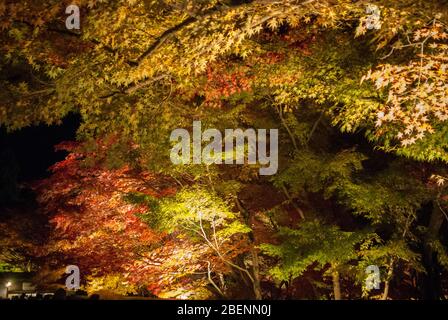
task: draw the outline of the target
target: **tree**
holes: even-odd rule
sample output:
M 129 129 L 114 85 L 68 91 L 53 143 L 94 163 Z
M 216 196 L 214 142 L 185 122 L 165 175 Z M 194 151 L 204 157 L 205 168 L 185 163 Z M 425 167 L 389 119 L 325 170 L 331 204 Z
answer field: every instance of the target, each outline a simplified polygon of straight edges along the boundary
M 220 199 L 198 189 L 178 191 L 174 197 L 168 197 L 175 191 L 169 179 L 144 172 L 133 171 L 125 167 L 118 169 L 106 169 L 97 164 L 85 163 L 87 158 L 80 146 L 72 143 L 63 143 L 57 147 L 70 152 L 65 160 L 54 165 L 52 169 L 53 175 L 33 186 L 39 195 L 38 200 L 49 217 L 52 227 L 49 240 L 39 253 L 57 272 L 67 264 L 77 264 L 84 275 L 88 275 L 87 291 L 110 288 L 119 293 L 130 293 L 142 285 L 150 288 L 153 293 L 164 297 L 175 296 L 192 297 L 196 289 L 199 296 L 207 296 L 214 292 L 200 291 L 198 287 L 207 279 L 220 294 L 224 294 L 212 278 L 217 274 L 225 274 L 232 267 L 251 275 L 246 269 L 233 263 L 233 257 L 245 252 L 244 240 L 238 236 L 248 232 L 248 228 L 239 222 Z M 128 284 L 120 290 L 120 281 Z M 160 205 L 156 203 L 161 196 Z M 179 259 L 185 262 L 179 265 Z M 202 241 L 197 241 L 198 236 Z
M 52 213 L 55 242 L 51 252 L 62 260 L 76 257 L 86 268 L 110 278 L 96 281 L 116 286 L 118 275 L 134 270 L 129 282 L 149 284 L 158 295 L 162 284 L 173 283 L 169 296 L 194 297 L 198 285 L 208 283 L 215 294 L 226 294 L 226 282 L 236 281 L 235 288 L 248 279 L 255 298 L 262 297 L 263 274 L 277 266 L 256 248 L 262 243 L 288 249 L 295 240 L 292 234 L 303 232 L 308 237 L 313 229 L 333 246 L 348 252 L 342 261 L 334 261 L 330 248 L 298 242 L 298 251 L 320 263 L 321 269 L 331 264 L 336 289 L 341 265 L 361 270 L 368 262 L 377 263 L 387 275 L 383 297 L 393 296 L 392 276 L 410 270 L 421 275 L 420 254 L 426 271 L 443 262 L 446 241 L 438 236 L 443 225 L 446 189 L 435 186 L 430 176 L 446 177 L 446 22 L 447 8 L 443 1 L 400 0 L 374 2 L 380 15 L 372 29 L 364 1 L 262 0 L 230 1 L 90 1 L 81 5 L 82 23 L 80 31 L 66 30 L 62 20 L 65 2 L 4 1 L 0 4 L 1 28 L 1 59 L 0 121 L 9 131 L 38 123 L 56 124 L 71 111 L 82 116 L 78 136 L 79 144 L 65 161 L 54 166 L 53 176 L 38 187 L 42 207 Z M 192 121 L 200 119 L 204 128 L 280 128 L 279 155 L 279 174 L 271 178 L 259 176 L 257 165 L 173 165 L 169 158 L 171 131 L 178 128 L 190 128 Z M 228 230 L 226 243 L 234 254 L 228 257 L 213 243 L 214 231 Z M 192 250 L 192 260 L 179 272 L 176 259 L 186 253 L 181 248 Z M 370 242 L 355 241 L 365 228 L 373 235 Z M 158 267 L 146 265 L 153 255 L 165 257 Z M 92 252 L 96 249 L 108 264 L 104 265 Z M 358 285 L 361 277 L 342 275 Z M 285 234 L 280 244 L 275 236 L 280 229 Z M 196 282 L 179 285 L 196 274 Z M 155 230 L 170 221 L 169 229 Z M 59 249 L 64 240 L 75 241 Z M 340 245 L 334 240 L 339 237 L 345 239 Z M 439 263 L 430 258 L 437 252 Z M 206 218 L 198 214 L 203 211 L 210 213 Z M 176 195 L 163 193 L 166 188 Z
M 208 280 L 221 295 L 225 297 L 226 283 L 221 283 L 221 289 L 212 278 L 212 274 L 220 270 L 222 277 L 222 272 L 234 269 L 253 283 L 255 296 L 261 299 L 261 292 L 256 291 L 254 276 L 246 266 L 241 266 L 234 262 L 235 258 L 245 253 L 248 249 L 248 240 L 243 236 L 251 230 L 229 209 L 227 204 L 214 194 L 199 188 L 194 187 L 181 189 L 173 198 L 164 198 L 159 201 L 150 197 L 144 197 L 144 201 L 148 201 L 152 210 L 144 219 L 154 226 L 171 234 L 183 231 L 191 237 L 193 241 L 204 244 L 209 248 L 209 255 L 214 259 L 207 261 Z M 219 280 L 223 282 L 223 277 Z
M 325 225 L 316 220 L 302 223 L 298 229 L 294 229 L 284 228 L 280 229 L 279 235 L 283 240 L 281 245 L 262 245 L 262 250 L 269 255 L 280 259 L 280 264 L 274 267 L 270 272 L 277 280 L 290 281 L 303 274 L 306 269 L 313 268 L 326 269 L 324 275 L 328 275 L 332 276 L 334 296 L 335 300 L 341 300 L 342 296 L 340 282 L 340 273 L 348 267 L 349 263 L 357 258 L 356 250 L 355 246 L 365 240 L 368 234 L 361 232 L 345 232 L 338 229 L 338 227 Z

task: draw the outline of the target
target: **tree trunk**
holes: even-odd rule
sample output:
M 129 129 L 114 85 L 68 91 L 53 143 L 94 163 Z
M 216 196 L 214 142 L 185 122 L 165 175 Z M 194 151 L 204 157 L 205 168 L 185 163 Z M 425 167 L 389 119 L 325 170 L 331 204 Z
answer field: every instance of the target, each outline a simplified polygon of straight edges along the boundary
M 431 240 L 438 239 L 439 232 L 443 222 L 444 218 L 444 216 L 436 200 L 433 203 L 433 210 L 432 210 L 429 223 L 426 238 L 427 240 Z
M 253 247 L 252 247 L 251 251 L 252 256 L 253 268 L 253 276 L 254 280 L 253 285 L 255 297 L 256 300 L 262 300 L 262 296 L 261 289 L 259 273 L 259 265 L 258 254 L 255 248 Z
M 387 300 L 389 292 L 390 282 L 389 280 L 386 280 L 384 288 L 383 294 L 381 298 L 381 300 Z
M 439 233 L 444 220 L 444 216 L 437 201 L 433 201 L 433 207 L 430 218 L 425 239 L 423 257 L 423 263 L 426 270 L 427 274 L 423 276 L 422 290 L 423 292 L 423 299 L 436 300 L 440 298 L 442 291 L 440 286 L 439 267 L 435 258 L 435 254 L 430 245 L 430 242 L 439 238 Z
M 259 274 L 259 265 L 258 254 L 255 248 L 255 243 L 256 243 L 254 235 L 252 231 L 248 233 L 249 240 L 251 243 L 251 252 L 253 268 L 252 269 L 253 276 L 252 282 L 254 294 L 256 300 L 262 300 L 262 293 Z M 243 216 L 247 225 L 251 226 L 253 218 L 249 212 L 249 211 L 245 209 L 242 203 L 238 197 L 236 197 L 236 204 Z
M 335 300 L 341 300 L 341 296 L 340 279 L 339 272 L 337 271 L 333 271 L 332 274 L 333 286 L 334 292 L 334 296 Z
M 394 268 L 394 264 L 395 260 L 392 258 L 389 266 L 388 271 L 386 278 L 385 283 L 383 294 L 381 300 L 387 300 L 389 293 L 390 285 L 390 281 L 392 277 Z

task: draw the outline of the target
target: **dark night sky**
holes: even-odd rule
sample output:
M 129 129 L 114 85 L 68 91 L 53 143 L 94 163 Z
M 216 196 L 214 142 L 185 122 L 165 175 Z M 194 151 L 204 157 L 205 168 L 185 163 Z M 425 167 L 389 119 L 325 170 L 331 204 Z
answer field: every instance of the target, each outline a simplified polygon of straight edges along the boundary
M 18 182 L 23 182 L 43 178 L 48 176 L 48 168 L 56 162 L 65 158 L 65 152 L 54 152 L 54 145 L 66 140 L 74 140 L 77 129 L 79 125 L 79 117 L 75 115 L 70 115 L 64 119 L 62 124 L 58 126 L 53 126 L 41 125 L 33 127 L 28 127 L 8 134 L 2 126 L 0 129 L 0 159 L 3 175 L 9 171 L 18 169 L 18 174 L 17 178 Z M 5 189 L 5 178 L 2 182 Z

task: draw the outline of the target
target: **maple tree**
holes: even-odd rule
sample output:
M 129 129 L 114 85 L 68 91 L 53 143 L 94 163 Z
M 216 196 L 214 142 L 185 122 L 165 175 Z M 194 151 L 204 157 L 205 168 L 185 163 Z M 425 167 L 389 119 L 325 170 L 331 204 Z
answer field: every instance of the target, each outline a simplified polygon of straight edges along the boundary
M 218 273 L 223 274 L 230 272 L 232 267 L 246 270 L 231 261 L 245 252 L 244 239 L 232 239 L 232 236 L 244 235 L 248 230 L 243 224 L 239 224 L 234 215 L 225 209 L 224 203 L 219 204 L 212 198 L 208 198 L 208 214 L 201 214 L 207 205 L 197 203 L 206 199 L 206 193 L 180 191 L 176 195 L 176 207 L 183 198 L 187 207 L 176 214 L 174 208 L 167 207 L 166 199 L 161 205 L 163 213 L 154 204 L 157 198 L 169 199 L 169 195 L 174 192 L 173 182 L 164 177 L 124 167 L 109 170 L 101 167 L 101 154 L 90 155 L 75 143 L 62 143 L 56 147 L 70 152 L 66 159 L 54 165 L 51 169 L 53 173 L 51 177 L 35 184 L 33 187 L 39 195 L 37 199 L 47 216 L 52 227 L 49 237 L 36 255 L 46 262 L 44 270 L 55 270 L 49 274 L 42 273 L 42 277 L 57 277 L 66 264 L 76 264 L 87 276 L 86 289 L 90 292 L 109 289 L 123 294 L 136 292 L 142 286 L 161 297 L 208 297 L 215 290 L 224 297 L 224 293 L 213 280 Z M 208 290 L 199 288 L 211 284 L 214 289 Z M 193 203 L 200 211 L 190 211 Z M 196 240 L 198 233 L 203 241 Z
M 0 70 L 0 123 L 11 131 L 39 123 L 58 124 L 71 112 L 81 116 L 77 143 L 60 145 L 70 153 L 65 160 L 52 166 L 52 175 L 34 186 L 41 207 L 50 221 L 51 230 L 46 246 L 32 254 L 47 265 L 40 270 L 56 270 L 68 262 L 78 264 L 88 275 L 87 288 L 91 292 L 105 287 L 125 295 L 143 286 L 159 297 L 197 298 L 208 297 L 273 297 L 276 290 L 291 297 L 304 297 L 303 293 L 287 291 L 302 279 L 319 284 L 312 298 L 397 298 L 405 285 L 393 281 L 402 277 L 406 283 L 428 283 L 425 273 L 436 275 L 446 266 L 446 239 L 443 234 L 446 202 L 447 52 L 446 2 L 416 0 L 372 1 L 380 14 L 372 29 L 365 2 L 346 0 L 250 0 L 78 1 L 82 20 L 80 30 L 66 30 L 64 9 L 72 1 L 5 1 L 0 1 Z M 258 175 L 257 165 L 173 165 L 169 158 L 171 131 L 177 128 L 189 128 L 199 118 L 204 128 L 279 128 L 279 172 L 271 178 Z M 380 292 L 369 292 L 364 286 L 365 267 L 372 264 L 380 266 L 383 284 Z M 321 283 L 331 281 L 332 290 Z

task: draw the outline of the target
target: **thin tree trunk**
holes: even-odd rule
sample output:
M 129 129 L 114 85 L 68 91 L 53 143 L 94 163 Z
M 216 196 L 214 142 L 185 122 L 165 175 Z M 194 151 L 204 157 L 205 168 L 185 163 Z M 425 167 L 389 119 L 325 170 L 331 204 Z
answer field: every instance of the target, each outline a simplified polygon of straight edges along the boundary
M 261 289 L 259 273 L 259 263 L 258 254 L 255 248 L 253 247 L 252 246 L 251 252 L 252 256 L 253 268 L 253 276 L 254 280 L 253 285 L 255 297 L 256 300 L 262 300 L 262 296 Z
M 390 285 L 390 281 L 392 277 L 394 269 L 395 258 L 391 258 L 391 261 L 389 266 L 388 271 L 386 278 L 385 283 L 383 294 L 381 300 L 387 300 L 389 293 Z
M 333 271 L 332 274 L 333 286 L 334 292 L 334 296 L 335 300 L 341 300 L 341 296 L 340 279 L 339 272 L 337 271 Z
M 388 272 L 385 279 L 385 283 L 384 290 L 382 295 L 381 300 L 387 300 L 389 295 L 390 287 L 390 282 L 393 276 L 394 269 L 396 260 L 396 257 L 391 257 L 388 269 Z M 406 221 L 403 232 L 402 236 L 404 240 L 406 239 L 406 235 L 408 231 L 413 219 L 413 215 L 410 213 L 407 218 Z
M 440 229 L 444 220 L 444 216 L 437 200 L 433 201 L 433 208 L 428 226 L 424 244 L 423 261 L 425 268 L 427 272 L 424 276 L 422 285 L 423 289 L 423 299 L 439 299 L 442 293 L 441 292 L 439 272 L 439 267 L 435 258 L 435 253 L 431 246 L 431 241 L 437 240 L 439 237 Z
M 433 209 L 431 213 L 430 219 L 427 231 L 426 240 L 431 240 L 438 239 L 439 232 L 441 227 L 444 220 L 444 216 L 439 204 L 438 201 L 434 201 L 433 204 Z
M 381 300 L 387 300 L 389 292 L 390 282 L 387 280 L 385 283 L 385 285 L 383 293 Z
M 295 150 L 298 152 L 299 150 L 295 137 L 293 133 L 287 123 L 285 117 L 284 119 L 282 107 L 279 107 L 278 109 L 279 115 L 281 122 L 285 128 L 293 144 Z
M 305 219 L 305 217 L 303 211 L 297 205 L 294 201 L 294 200 L 289 193 L 285 185 L 282 182 L 281 187 L 282 189 L 289 202 L 295 209 L 303 220 Z
M 252 269 L 253 276 L 251 278 L 254 294 L 256 300 L 261 300 L 262 296 L 259 273 L 259 265 L 258 254 L 255 248 L 255 240 L 253 232 L 249 232 L 248 236 L 251 243 L 251 252 L 253 268 Z M 246 210 L 238 197 L 236 197 L 236 204 L 243 216 L 247 225 L 251 225 L 252 218 L 248 210 Z

